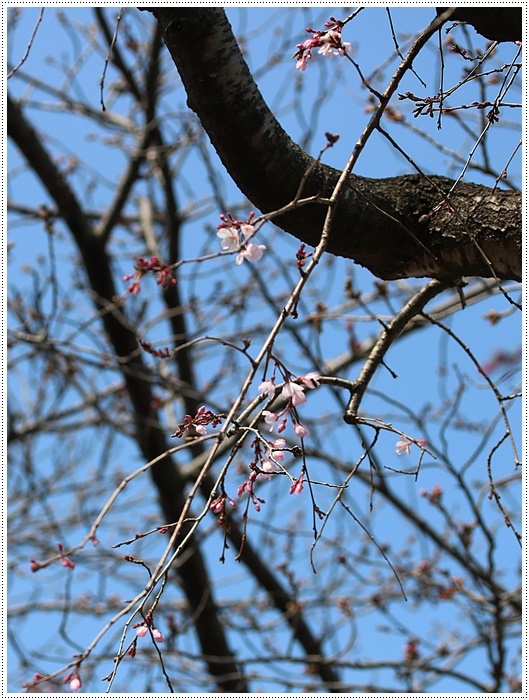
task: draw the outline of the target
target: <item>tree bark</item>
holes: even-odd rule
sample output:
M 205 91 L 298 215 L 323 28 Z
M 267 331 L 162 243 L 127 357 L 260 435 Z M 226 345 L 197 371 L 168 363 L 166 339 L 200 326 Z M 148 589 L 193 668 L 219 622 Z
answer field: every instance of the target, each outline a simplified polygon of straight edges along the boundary
M 427 179 L 417 174 L 381 179 L 352 176 L 337 208 L 327 249 L 330 253 L 352 259 L 385 280 L 409 277 L 457 278 L 463 276 L 494 276 L 504 279 L 521 279 L 522 258 L 521 227 L 521 194 L 460 181 L 450 197 L 449 203 L 432 216 L 431 212 L 440 205 L 453 184 L 448 178 L 434 176 Z M 243 58 L 223 9 L 215 7 L 209 8 L 164 7 L 147 9 L 155 15 L 162 27 L 164 39 L 179 72 L 188 96 L 188 105 L 196 113 L 227 170 L 241 190 L 255 206 L 265 213 L 273 212 L 291 202 L 305 173 L 314 162 L 284 131 L 264 101 Z M 319 241 L 326 210 L 325 204 L 311 204 L 274 219 L 274 223 L 312 247 Z M 329 197 L 340 174 L 336 169 L 317 163 L 304 186 L 303 197 L 318 194 L 322 197 Z
M 523 36 L 523 19 L 522 6 L 518 7 L 467 7 L 455 8 L 454 14 L 450 17 L 450 21 L 461 21 L 472 25 L 478 33 L 487 38 L 498 42 L 515 41 L 521 41 Z M 437 15 L 441 14 L 448 8 L 437 8 Z

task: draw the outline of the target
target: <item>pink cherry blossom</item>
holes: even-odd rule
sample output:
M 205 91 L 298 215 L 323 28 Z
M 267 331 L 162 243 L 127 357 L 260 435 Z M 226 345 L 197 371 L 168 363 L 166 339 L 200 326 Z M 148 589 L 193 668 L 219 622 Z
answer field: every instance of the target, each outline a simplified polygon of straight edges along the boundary
M 136 636 L 142 638 L 140 637 L 145 637 L 148 633 L 148 627 L 144 624 L 136 628 Z
M 278 471 L 278 467 L 269 460 L 264 460 L 260 467 L 261 472 L 266 472 L 258 475 L 260 479 L 266 480 L 271 478 L 274 473 Z
M 252 242 L 245 244 L 244 248 L 240 252 L 236 259 L 236 264 L 239 265 L 246 259 L 250 261 L 254 261 L 258 260 L 263 256 L 263 252 L 266 248 L 266 246 L 262 244 L 258 245 Z
M 196 428 L 195 427 L 197 433 L 201 435 L 206 435 L 207 433 L 207 431 L 206 426 L 202 425 L 197 425 Z
M 252 225 L 247 223 L 243 223 L 242 225 L 241 223 L 240 230 L 247 240 L 248 239 L 253 235 L 255 231 L 255 227 Z
M 221 239 L 220 243 L 222 250 L 231 251 L 237 251 L 241 243 L 240 236 L 238 230 L 234 227 L 227 227 L 221 229 L 217 232 L 217 236 Z
M 326 57 L 331 58 L 335 53 L 335 51 L 333 47 L 330 43 L 325 43 L 318 49 L 318 54 L 321 54 Z
M 412 443 L 408 440 L 399 440 L 396 444 L 396 453 L 399 455 L 404 453 L 405 452 L 408 454 L 412 453 L 411 452 L 411 445 Z
M 274 397 L 275 392 L 276 388 L 273 380 L 271 379 L 262 382 L 258 388 L 259 393 L 266 393 L 270 399 Z
M 262 414 L 266 423 L 270 426 L 269 430 L 271 433 L 274 429 L 275 424 L 278 419 L 278 414 L 268 411 L 264 410 Z
M 315 389 L 319 387 L 321 378 L 318 372 L 312 371 L 303 376 L 299 378 L 305 386 L 310 388 Z
M 284 385 L 281 393 L 281 397 L 286 400 L 291 400 L 293 406 L 299 405 L 306 402 L 306 397 L 304 393 L 304 389 L 298 384 L 288 381 L 286 381 Z

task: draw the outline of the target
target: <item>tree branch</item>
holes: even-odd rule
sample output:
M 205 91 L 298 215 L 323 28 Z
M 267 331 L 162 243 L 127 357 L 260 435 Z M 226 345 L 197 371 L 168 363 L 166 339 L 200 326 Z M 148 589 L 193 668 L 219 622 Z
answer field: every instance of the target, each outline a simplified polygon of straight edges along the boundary
M 460 276 L 491 276 L 491 270 L 482 253 L 490 260 L 497 278 L 521 279 L 521 197 L 519 193 L 493 190 L 484 186 L 460 182 L 450 197 L 450 204 L 431 216 L 454 183 L 448 178 L 433 176 L 427 180 L 418 174 L 381 179 L 351 176 L 349 189 L 343 195 L 337 208 L 327 250 L 331 253 L 353 259 L 380 277 L 388 279 L 415 277 L 453 278 Z M 163 7 L 149 9 L 161 23 L 165 42 L 174 60 L 188 95 L 188 104 L 196 113 L 230 175 L 251 202 L 263 212 L 275 211 L 294 199 L 299 184 L 314 162 L 283 130 L 264 101 L 242 56 L 226 16 L 222 8 Z M 308 244 L 316 246 L 320 238 L 326 210 L 324 205 L 314 204 L 275 218 L 274 223 Z M 319 194 L 329 198 L 341 172 L 318 162 L 306 180 L 303 197 Z

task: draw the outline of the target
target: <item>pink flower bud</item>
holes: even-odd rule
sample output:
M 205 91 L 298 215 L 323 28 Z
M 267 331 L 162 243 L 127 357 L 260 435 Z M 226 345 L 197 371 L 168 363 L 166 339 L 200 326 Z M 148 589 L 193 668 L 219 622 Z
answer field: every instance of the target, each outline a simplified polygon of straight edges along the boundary
M 136 636 L 139 637 L 145 637 L 148 633 L 148 627 L 144 624 L 136 628 Z
M 72 691 L 76 691 L 80 689 L 82 685 L 81 679 L 77 676 L 78 677 L 73 678 L 70 683 L 70 688 Z
M 159 643 L 163 643 L 164 641 L 164 637 L 162 633 L 157 629 L 153 629 L 152 632 L 153 637 L 155 641 Z
M 304 426 L 298 423 L 297 422 L 294 426 L 294 431 L 299 438 L 303 438 L 307 436 L 309 432 Z

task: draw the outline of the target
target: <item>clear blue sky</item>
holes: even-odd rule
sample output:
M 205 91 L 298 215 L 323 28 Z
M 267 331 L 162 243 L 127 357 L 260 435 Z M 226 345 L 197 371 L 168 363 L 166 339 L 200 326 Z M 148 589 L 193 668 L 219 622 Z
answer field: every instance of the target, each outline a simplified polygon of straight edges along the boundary
M 305 26 L 320 28 L 328 16 L 344 17 L 343 9 L 309 7 L 292 12 L 277 8 L 228 8 L 235 31 L 248 47 L 247 60 L 257 76 L 259 87 L 287 131 L 315 156 L 325 142 L 324 132 L 340 133 L 340 142 L 323 157 L 331 165 L 341 168 L 368 120 L 365 96 L 354 68 L 343 60 L 315 56 L 304 74 L 297 72 L 290 57 L 296 46 L 282 42 L 296 23 L 299 43 L 306 39 Z M 380 369 L 371 387 L 418 414 L 443 397 L 450 402 L 464 376 L 468 389 L 462 398 L 463 412 L 477 427 L 489 420 L 497 405 L 467 356 L 439 330 L 411 334 L 392 348 L 387 361 L 396 378 Z M 90 169 L 74 179 L 79 197 L 89 209 L 106 205 L 125 163 L 116 150 L 93 138 L 94 124 L 65 112 L 33 108 L 29 113 L 41 131 L 54 135 L 46 144 L 54 152 L 78 155 Z M 426 138 L 419 138 L 397 122 L 388 121 L 387 128 L 426 173 L 457 177 L 459 170 L 446 165 L 455 161 L 438 144 L 465 159 L 478 128 L 476 113 L 467 112 L 463 122 L 445 117 L 441 133 L 434 118 L 410 119 L 414 128 L 422 130 Z M 494 327 L 482 317 L 493 308 L 503 312 L 507 305 L 497 296 L 457 314 L 447 322 L 483 363 L 498 350 L 521 347 L 519 318 L 513 314 Z M 47 8 L 30 54 L 20 71 L 59 86 L 83 45 L 59 26 L 55 9 Z M 384 7 L 365 10 L 344 31 L 344 39 L 353 45 L 353 56 L 367 76 L 381 66 L 393 47 Z M 88 549 L 76 559 L 71 592 L 103 597 L 111 593 L 121 598 L 133 595 L 139 581 L 109 556 L 103 564 L 108 580 L 97 575 L 98 550 Z M 8 288 L 31 286 L 26 267 L 40 268 L 39 256 L 47 255 L 48 243 L 41 230 L 13 214 Z M 323 388 L 303 406 L 303 421 L 326 421 L 327 443 L 345 461 L 358 459 L 359 441 L 343 423 L 331 396 Z M 343 279 L 354 272 L 357 287 L 370 288 L 373 276 L 340 259 L 331 269 L 322 263 L 304 298 L 307 312 L 321 295 L 330 309 L 343 299 Z M 460 518 L 470 517 L 451 476 L 438 461 L 426 460 L 419 482 L 402 476 L 398 488 L 406 492 L 412 505 L 434 521 L 439 517 L 418 493 L 439 484 L 452 494 Z M 21 605 L 31 595 L 42 601 L 69 594 L 68 572 L 55 567 L 28 578 L 20 570 L 10 575 L 11 606 Z M 101 531 L 101 549 L 130 534 L 130 512 L 157 523 L 154 507 L 141 512 L 151 492 L 147 479 L 130 486 L 125 500 Z M 184 271 L 182 288 L 187 296 L 212 294 L 215 282 L 235 287 L 250 278 L 249 268 L 217 261 L 200 269 L 200 283 L 196 266 Z M 371 138 L 354 172 L 371 177 L 386 177 L 410 172 L 410 165 L 379 136 Z M 387 645 L 387 657 L 397 658 L 404 639 L 379 632 L 384 616 L 371 615 L 365 624 L 360 611 L 357 623 L 362 633 L 352 658 L 378 658 L 381 646 Z M 368 514 L 366 488 L 354 495 L 366 524 L 380 543 L 390 539 L 396 549 L 408 537 L 407 525 L 388 509 Z M 475 451 L 479 439 L 453 425 L 447 432 L 432 419 L 430 441 L 459 465 Z M 273 480 L 261 490 L 267 502 L 265 513 L 251 519 L 249 533 L 258 541 L 268 522 L 279 528 L 292 520 L 293 512 L 285 512 L 278 482 Z M 191 256 L 218 249 L 218 242 L 211 234 L 220 212 L 213 210 L 186 226 L 182 256 Z M 220 538 L 213 534 L 207 555 L 213 578 L 223 576 L 222 595 L 235 598 L 249 588 L 229 553 L 223 567 L 218 561 Z M 434 94 L 438 90 L 440 67 L 435 41 L 415 67 L 428 89 L 409 73 L 398 92 L 409 90 L 421 96 Z M 61 617 L 46 615 L 17 630 L 17 642 L 29 651 L 56 641 Z M 74 80 L 72 92 L 98 112 L 99 86 L 104 58 L 95 53 Z M 347 314 L 328 324 L 321 338 L 306 330 L 306 339 L 328 359 L 347 350 Z M 206 193 L 204 165 L 197 156 L 186 158 L 177 191 L 181 207 Z M 435 11 L 425 7 L 393 11 L 394 28 L 402 43 L 428 24 Z M 30 175 L 20 175 L 8 182 L 8 196 L 14 203 L 36 205 L 49 201 L 41 186 Z M 26 8 L 8 44 L 8 58 L 12 65 L 22 57 L 38 15 L 38 8 Z M 502 170 L 521 135 L 517 131 L 497 128 L 489 151 L 493 166 Z M 132 443 L 120 438 L 109 457 L 109 470 L 127 474 L 143 463 Z M 180 119 L 190 117 L 182 90 L 169 92 L 164 99 L 167 133 L 177 133 Z M 382 435 L 376 450 L 382 465 L 396 469 L 414 466 L 408 458 L 395 456 L 395 437 Z M 97 473 L 101 438 L 84 431 L 83 448 L 76 446 L 82 467 Z M 98 632 L 103 620 L 80 614 L 68 633 L 82 647 Z M 62 458 L 50 450 L 55 443 L 43 440 L 39 447 L 38 476 L 48 479 Z M 57 242 L 60 277 L 67 281 L 75 272 L 68 238 Z M 273 248 L 266 253 L 281 260 L 293 256 L 298 242 L 268 233 Z M 405 611 L 405 625 L 420 632 L 431 629 L 430 613 L 409 606 Z M 8 83 L 11 93 L 51 102 L 51 97 L 17 76 Z M 22 404 L 38 376 L 15 377 L 11 387 L 13 405 Z M 19 667 L 16 655 L 11 651 L 8 690 L 15 693 L 32 673 Z M 326 537 L 361 537 L 363 533 L 350 522 L 332 521 Z M 462 60 L 447 54 L 444 79 L 445 88 L 459 82 Z M 388 404 L 376 393 L 367 397 L 362 410 L 371 415 L 388 414 Z M 515 549 L 512 533 L 497 527 L 507 567 Z M 198 370 L 203 380 L 218 369 L 218 356 L 205 353 Z M 378 332 L 376 324 L 360 321 L 355 310 L 356 339 L 363 340 Z M 72 486 L 52 500 L 54 509 L 71 508 L 76 489 Z M 143 252 L 135 249 L 121 256 L 115 278 L 131 270 L 135 257 Z M 309 580 L 312 575 L 308 563 L 309 535 L 304 549 L 298 546 L 296 562 Z M 81 318 L 91 317 L 90 301 L 80 292 L 71 296 Z M 227 176 L 221 184 L 224 199 L 235 204 L 243 199 Z M 315 458 L 309 465 L 324 482 L 337 477 Z M 302 525 L 310 533 L 309 501 L 296 501 Z M 149 340 L 162 342 L 167 329 L 162 323 L 151 328 L 145 324 Z M 508 170 L 513 184 L 521 184 L 521 163 L 518 155 Z M 292 370 L 301 374 L 314 369 L 296 356 L 289 358 Z M 75 20 L 86 25 L 93 20 L 91 8 L 76 8 Z M 270 322 L 270 314 L 260 305 L 248 323 Z M 228 315 L 214 332 L 236 332 L 237 324 Z M 508 449 L 501 448 L 496 464 L 510 473 Z M 484 481 L 484 458 L 470 467 L 476 481 Z M 453 687 L 440 680 L 436 692 L 467 692 L 469 686 Z M 9 166 L 18 171 L 22 162 L 15 148 L 9 147 Z M 155 559 L 151 539 L 148 547 L 140 542 L 134 553 Z M 517 48 L 510 44 L 500 48 L 504 63 L 512 61 Z M 465 179 L 492 185 L 494 180 L 474 170 Z M 324 510 L 330 505 L 331 489 L 316 489 Z M 211 399 L 221 406 L 227 385 L 220 384 Z M 461 614 L 456 603 L 445 603 L 447 619 Z M 86 529 L 98 506 L 92 503 L 82 518 Z M 264 62 L 276 52 L 279 58 L 272 70 L 263 71 Z M 244 636 L 232 635 L 231 643 L 246 653 Z M 386 566 L 374 548 L 369 554 L 376 568 Z M 311 109 L 315 99 L 325 98 L 316 120 Z M 286 333 L 277 344 L 288 358 L 289 342 Z M 68 544 L 74 544 L 84 531 L 67 531 Z M 286 286 L 280 277 L 269 282 L 274 293 Z M 100 692 L 105 689 L 95 676 L 87 690 Z M 118 674 L 117 690 L 126 688 L 126 670 Z M 102 484 L 101 499 L 112 491 L 114 480 Z M 232 474 L 228 483 L 233 493 L 242 477 Z M 127 115 L 127 103 L 117 100 L 115 112 Z M 520 112 L 514 108 L 504 117 L 516 124 Z M 74 653 L 64 644 L 64 659 L 57 658 L 58 667 Z M 386 306 L 378 303 L 371 308 L 385 318 Z M 329 555 L 323 546 L 316 554 L 323 562 Z M 169 73 L 168 84 L 177 85 L 176 71 Z M 155 679 L 153 689 L 164 691 L 163 681 Z M 464 663 L 484 663 L 478 654 Z M 513 568 L 506 572 L 506 584 L 513 581 Z M 520 419 L 512 419 L 520 439 Z M 469 93 L 459 97 L 459 101 L 476 99 Z M 110 660 L 116 645 L 105 647 Z M 492 503 L 489 517 L 498 518 Z M 82 343 L 94 344 L 88 333 Z M 113 110 L 110 90 L 105 98 Z M 115 572 L 123 570 L 121 585 Z M 55 66 L 46 58 L 53 52 Z M 99 675 L 109 671 L 107 662 Z M 381 671 L 374 680 L 386 678 Z

